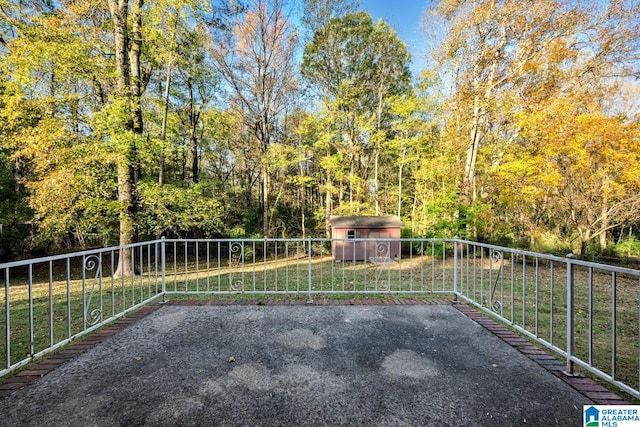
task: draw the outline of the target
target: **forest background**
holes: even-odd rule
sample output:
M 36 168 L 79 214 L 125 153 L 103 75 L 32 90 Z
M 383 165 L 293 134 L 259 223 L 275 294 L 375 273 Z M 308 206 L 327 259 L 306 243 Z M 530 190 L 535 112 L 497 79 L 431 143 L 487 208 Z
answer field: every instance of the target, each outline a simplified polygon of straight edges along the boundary
M 640 4 L 637 0 L 566 1 L 562 0 L 426 0 L 422 26 L 428 45 L 426 70 L 411 76 L 409 51 L 392 27 L 362 11 L 358 0 L 0 0 L 0 260 L 81 248 L 122 244 L 163 236 L 187 238 L 327 236 L 330 215 L 398 215 L 404 223 L 403 237 L 458 237 L 560 254 L 638 256 L 640 252 Z

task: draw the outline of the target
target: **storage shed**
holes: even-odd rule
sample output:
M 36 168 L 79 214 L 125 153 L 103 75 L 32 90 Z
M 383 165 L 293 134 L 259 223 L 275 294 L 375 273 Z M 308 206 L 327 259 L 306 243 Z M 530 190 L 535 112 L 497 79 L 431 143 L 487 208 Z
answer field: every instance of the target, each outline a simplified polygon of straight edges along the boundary
M 340 261 L 367 260 L 373 257 L 386 257 L 393 259 L 400 257 L 400 240 L 392 241 L 391 239 L 400 239 L 400 231 L 403 224 L 397 216 L 331 216 L 330 221 L 332 233 L 332 248 L 333 258 Z M 372 239 L 370 240 L 359 240 L 361 239 Z

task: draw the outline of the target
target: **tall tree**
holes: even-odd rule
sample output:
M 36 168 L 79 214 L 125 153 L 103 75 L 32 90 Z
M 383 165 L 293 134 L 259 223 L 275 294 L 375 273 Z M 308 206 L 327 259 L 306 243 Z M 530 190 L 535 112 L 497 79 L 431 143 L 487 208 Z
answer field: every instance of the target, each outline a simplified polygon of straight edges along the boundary
M 122 247 L 134 242 L 136 201 L 135 185 L 136 181 L 136 139 L 143 133 L 143 122 L 141 106 L 141 97 L 143 90 L 143 79 L 141 67 L 141 58 L 143 38 L 142 17 L 143 0 L 132 0 L 131 8 L 128 0 L 108 0 L 113 27 L 116 68 L 114 106 L 120 120 L 113 125 L 114 132 L 111 136 L 116 142 L 118 150 L 117 161 L 118 200 L 120 204 L 120 233 L 119 242 Z M 116 274 L 131 275 L 130 250 L 121 250 Z
M 599 242 L 602 248 L 606 247 L 606 233 L 615 228 L 636 224 L 640 219 L 640 123 L 620 117 L 610 117 L 600 112 L 597 104 L 587 98 L 578 103 L 575 97 L 557 99 L 535 111 L 519 113 L 519 121 L 522 129 L 519 143 L 513 145 L 505 151 L 505 157 L 495 171 L 495 177 L 501 188 L 500 197 L 509 201 L 518 200 L 522 207 L 517 211 L 526 213 L 527 222 L 521 225 L 530 227 L 531 236 L 535 235 L 539 227 L 558 230 L 560 234 L 576 240 L 580 255 L 584 255 L 589 244 L 593 241 Z M 513 221 L 520 221 L 516 215 Z
M 181 122 L 185 137 L 188 141 L 191 164 L 191 175 L 190 180 L 194 183 L 198 183 L 200 179 L 200 154 L 203 136 L 204 117 L 214 97 L 218 79 L 213 70 L 213 66 L 207 51 L 205 41 L 205 30 L 201 25 L 196 27 L 180 37 L 181 42 L 177 64 L 176 75 L 174 79 L 174 89 L 171 98 Z
M 161 0 L 154 3 L 154 7 L 149 9 L 145 17 L 148 31 L 147 40 L 154 46 L 145 53 L 158 72 L 152 76 L 151 85 L 156 89 L 146 96 L 145 113 L 145 133 L 156 142 L 158 183 L 162 185 L 167 182 L 166 169 L 166 157 L 176 150 L 177 141 L 172 141 L 169 134 L 176 130 L 176 125 L 170 130 L 170 115 L 176 109 L 185 112 L 184 104 L 192 106 L 192 114 L 182 114 L 180 120 L 186 123 L 195 120 L 196 124 L 188 126 L 191 130 L 197 129 L 200 115 L 195 110 L 209 103 L 217 81 L 213 76 L 212 67 L 208 62 L 209 58 L 206 47 L 206 25 L 220 13 L 227 13 L 225 5 L 219 3 L 214 14 L 214 4 L 206 0 Z M 196 162 L 191 164 L 192 178 L 194 170 L 198 181 L 198 165 L 196 156 Z M 191 97 L 192 103 L 183 100 L 189 98 L 189 80 L 192 87 Z M 198 140 L 191 137 L 191 148 L 197 147 Z M 193 137 L 198 136 L 192 132 Z
M 385 139 L 388 114 L 387 100 L 392 96 L 406 93 L 409 89 L 410 75 L 408 69 L 410 57 L 405 46 L 394 31 L 384 21 L 374 22 L 368 13 L 360 12 L 331 19 L 327 25 L 316 32 L 311 42 L 306 46 L 303 58 L 302 73 L 318 90 L 323 102 L 325 122 L 328 126 L 327 131 L 331 136 L 325 141 L 330 143 L 325 153 L 327 174 L 335 173 L 335 168 L 328 166 L 336 163 L 328 160 L 337 153 L 347 165 L 347 196 L 352 210 L 358 212 L 366 194 L 372 192 L 367 188 L 371 168 L 377 169 L 377 160 L 380 147 L 379 139 Z M 333 175 L 326 175 L 326 205 L 327 215 L 331 214 L 330 210 Z M 378 185 L 374 177 L 373 187 L 374 193 Z M 342 199 L 342 191 L 337 196 Z
M 640 5 L 633 1 L 589 2 L 563 2 L 555 0 L 546 0 L 533 3 L 508 0 L 485 0 L 473 2 L 456 0 L 434 2 L 430 16 L 432 20 L 430 27 L 441 29 L 444 36 L 434 56 L 440 73 L 452 83 L 448 122 L 453 144 L 464 140 L 465 159 L 460 186 L 461 199 L 464 205 L 472 207 L 482 192 L 483 183 L 477 179 L 492 164 L 500 161 L 501 146 L 511 144 L 518 139 L 519 131 L 514 114 L 525 105 L 533 103 L 544 103 L 574 88 L 586 85 L 598 85 L 605 79 L 614 76 L 632 75 L 640 51 L 637 40 Z
M 297 42 L 296 34 L 285 13 L 285 0 L 253 0 L 247 13 L 232 27 L 232 31 L 217 32 L 214 36 L 215 42 L 212 48 L 212 54 L 217 68 L 226 83 L 231 96 L 231 104 L 242 111 L 245 125 L 252 134 L 263 159 L 270 145 L 278 137 L 278 122 L 283 114 L 291 104 L 296 90 L 295 57 Z M 261 166 L 263 235 L 269 237 L 270 180 L 267 164 Z
M 416 185 L 416 176 L 421 163 L 425 166 L 428 161 L 433 161 L 436 152 L 434 148 L 438 135 L 435 119 L 438 107 L 434 98 L 429 92 L 436 82 L 436 78 L 425 70 L 411 93 L 391 98 L 389 102 L 391 117 L 390 121 L 392 137 L 383 143 L 382 150 L 384 163 L 392 163 L 397 168 L 389 168 L 390 172 L 396 176 L 396 213 L 397 217 L 403 217 L 403 209 L 414 206 L 417 202 Z M 415 225 L 415 211 L 408 215 Z M 387 176 L 384 181 L 394 182 L 392 176 Z M 433 170 L 433 165 L 426 168 Z M 385 191 L 386 194 L 393 191 Z
M 357 11 L 362 0 L 303 0 L 302 5 L 302 16 L 301 21 L 306 31 L 305 37 L 305 41 L 309 41 L 318 30 L 328 25 L 329 21 L 334 18 L 338 18 Z
M 452 108 L 460 117 L 460 134 L 468 134 L 462 185 L 462 194 L 468 204 L 477 199 L 477 166 L 479 149 L 490 139 L 489 133 L 496 119 L 492 106 L 500 100 L 500 90 L 530 84 L 530 80 L 524 78 L 526 73 L 536 61 L 548 56 L 551 51 L 561 49 L 566 44 L 563 37 L 571 35 L 578 24 L 576 10 L 566 8 L 554 0 L 538 2 L 534 5 L 510 0 L 501 1 L 489 0 L 469 4 L 464 0 L 449 2 L 439 2 L 436 11 L 448 23 L 445 41 L 437 58 L 454 79 L 455 90 Z
M 72 234 L 76 241 L 68 244 L 83 244 L 87 231 L 104 225 L 103 231 L 110 228 L 108 200 L 114 195 L 108 185 L 111 177 L 106 168 L 92 162 L 98 157 L 107 162 L 111 160 L 109 150 L 102 150 L 91 135 L 93 125 L 92 114 L 104 105 L 101 91 L 107 84 L 106 78 L 111 70 L 101 54 L 105 46 L 93 37 L 95 33 L 102 33 L 103 10 L 95 10 L 82 4 L 73 4 L 41 13 L 34 13 L 17 21 L 15 36 L 7 41 L 7 55 L 3 58 L 1 74 L 6 78 L 7 86 L 2 96 L 6 106 L 0 112 L 6 132 L 1 144 L 13 151 L 13 157 L 23 165 L 20 183 L 28 193 L 29 202 L 35 213 L 34 223 L 39 226 L 38 241 L 43 242 L 66 243 Z M 85 31 L 79 31 L 78 22 L 92 22 L 95 26 Z M 100 213 L 106 217 L 102 224 L 90 225 Z M 100 189 L 93 184 L 102 180 L 105 185 Z

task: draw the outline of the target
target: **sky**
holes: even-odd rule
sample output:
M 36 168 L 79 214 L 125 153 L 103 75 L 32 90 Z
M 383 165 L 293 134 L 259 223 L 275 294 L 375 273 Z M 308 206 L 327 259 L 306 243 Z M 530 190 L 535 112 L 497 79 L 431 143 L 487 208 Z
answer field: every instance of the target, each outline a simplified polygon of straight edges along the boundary
M 361 9 L 368 11 L 375 21 L 382 19 L 395 29 L 399 36 L 406 44 L 413 61 L 411 68 L 412 73 L 415 78 L 425 65 L 424 55 L 426 51 L 426 46 L 425 37 L 420 28 L 420 24 L 422 16 L 427 4 L 427 0 L 362 0 L 361 5 Z

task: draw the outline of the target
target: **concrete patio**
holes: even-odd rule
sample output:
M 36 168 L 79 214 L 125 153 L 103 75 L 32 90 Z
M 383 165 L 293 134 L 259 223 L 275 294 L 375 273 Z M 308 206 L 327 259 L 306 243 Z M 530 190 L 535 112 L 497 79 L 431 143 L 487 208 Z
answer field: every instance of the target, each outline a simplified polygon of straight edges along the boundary
M 72 357 L 56 356 L 68 359 L 42 377 L 0 399 L 0 417 L 3 425 L 181 426 L 212 425 L 228 426 L 359 425 L 397 426 L 444 425 L 453 426 L 582 425 L 582 407 L 595 401 L 616 403 L 616 396 L 594 384 L 583 389 L 600 395 L 581 392 L 552 372 L 559 372 L 562 364 L 500 326 L 503 336 L 489 330 L 494 324 L 481 316 L 479 322 L 468 307 L 443 301 L 430 304 L 402 305 L 212 305 L 167 304 L 114 333 L 98 335 Z M 21 377 L 36 376 L 37 367 Z M 591 381 L 577 378 L 574 385 Z

